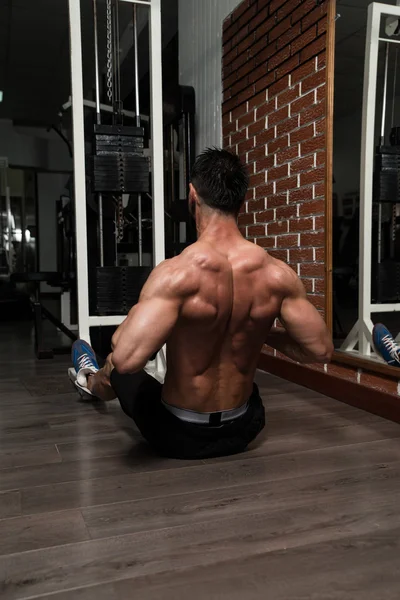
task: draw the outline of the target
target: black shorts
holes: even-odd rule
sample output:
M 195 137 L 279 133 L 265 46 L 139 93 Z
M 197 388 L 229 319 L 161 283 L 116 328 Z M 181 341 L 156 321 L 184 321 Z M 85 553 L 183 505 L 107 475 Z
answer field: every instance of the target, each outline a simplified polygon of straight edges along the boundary
M 245 413 L 233 420 L 225 422 L 217 426 L 187 422 L 174 415 L 167 409 L 162 401 L 162 384 L 143 371 L 133 374 L 120 375 L 114 368 L 111 374 L 111 384 L 120 402 L 123 412 L 134 420 L 141 433 L 150 445 L 161 455 L 172 458 L 189 459 L 201 459 L 234 454 L 243 452 L 246 448 L 257 436 L 265 426 L 265 411 L 259 394 L 258 387 L 254 383 L 253 392 L 248 402 L 248 407 Z

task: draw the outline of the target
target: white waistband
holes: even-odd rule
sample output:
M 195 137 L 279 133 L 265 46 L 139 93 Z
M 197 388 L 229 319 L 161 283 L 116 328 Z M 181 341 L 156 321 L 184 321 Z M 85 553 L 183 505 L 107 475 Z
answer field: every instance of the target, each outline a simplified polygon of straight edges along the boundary
M 187 409 L 179 408 L 166 403 L 162 399 L 162 402 L 166 409 L 179 419 L 190 423 L 199 424 L 217 424 L 234 420 L 245 414 L 249 406 L 249 402 L 247 402 L 243 405 L 237 408 L 224 411 L 208 412 L 199 412 Z

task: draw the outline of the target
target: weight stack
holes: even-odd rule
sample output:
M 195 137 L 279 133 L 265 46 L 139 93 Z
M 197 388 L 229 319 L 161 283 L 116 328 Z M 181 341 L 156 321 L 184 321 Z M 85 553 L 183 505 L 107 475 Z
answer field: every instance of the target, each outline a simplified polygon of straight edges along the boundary
M 400 146 L 382 146 L 377 149 L 375 164 L 374 189 L 374 201 L 382 203 L 400 203 Z
M 141 291 L 151 271 L 151 267 L 125 267 L 97 267 L 96 272 L 96 310 L 97 314 L 102 316 L 113 315 L 125 315 L 129 312 L 130 308 L 138 302 Z
M 124 193 L 144 193 L 149 192 L 149 160 L 144 155 L 144 129 L 139 127 L 130 127 L 118 125 L 95 125 L 94 132 L 94 148 L 92 182 L 93 192 L 106 194 L 113 193 L 119 194 Z
M 383 303 L 395 303 L 400 302 L 400 262 L 394 261 L 386 261 L 382 263 L 374 265 L 372 270 L 373 290 L 373 300 L 380 304 Z

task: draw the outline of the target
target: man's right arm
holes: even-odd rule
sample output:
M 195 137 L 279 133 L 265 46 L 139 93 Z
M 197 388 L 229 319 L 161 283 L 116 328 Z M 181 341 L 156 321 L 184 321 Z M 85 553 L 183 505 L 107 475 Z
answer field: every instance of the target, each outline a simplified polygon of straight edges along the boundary
M 284 285 L 284 296 L 281 307 L 279 318 L 284 328 L 273 327 L 267 337 L 266 344 L 284 354 L 296 362 L 305 363 L 326 363 L 330 362 L 334 348 L 329 331 L 323 319 L 315 307 L 309 302 L 303 285 L 295 273 L 288 266 L 282 266 Z

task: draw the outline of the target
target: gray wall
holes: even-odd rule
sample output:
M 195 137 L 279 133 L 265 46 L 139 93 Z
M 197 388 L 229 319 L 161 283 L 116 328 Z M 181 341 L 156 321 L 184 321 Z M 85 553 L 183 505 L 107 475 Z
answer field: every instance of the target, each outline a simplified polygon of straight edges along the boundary
M 179 0 L 179 42 L 180 84 L 194 87 L 196 94 L 197 135 L 196 144 L 197 153 L 209 146 L 222 146 L 222 126 L 221 113 L 222 91 L 221 69 L 222 57 L 222 22 L 239 4 L 240 0 Z

